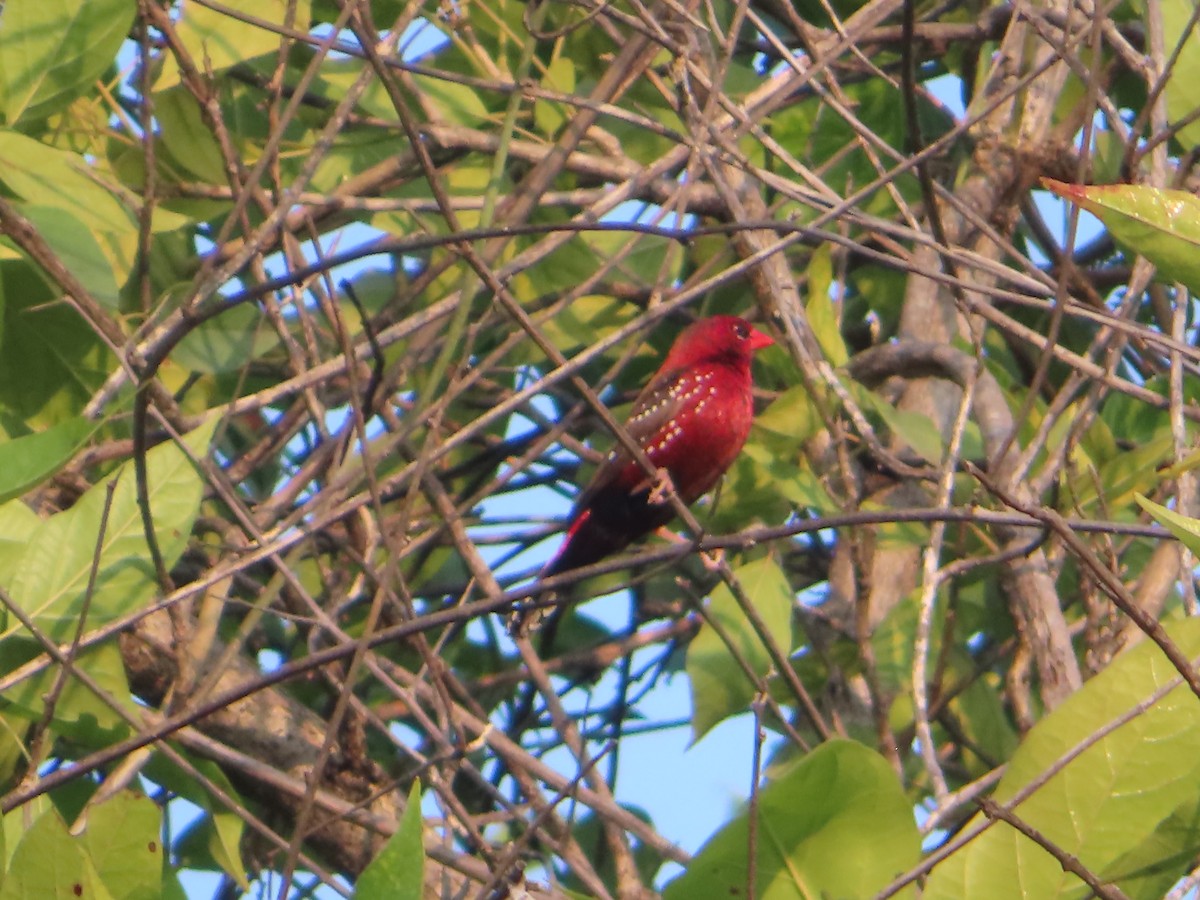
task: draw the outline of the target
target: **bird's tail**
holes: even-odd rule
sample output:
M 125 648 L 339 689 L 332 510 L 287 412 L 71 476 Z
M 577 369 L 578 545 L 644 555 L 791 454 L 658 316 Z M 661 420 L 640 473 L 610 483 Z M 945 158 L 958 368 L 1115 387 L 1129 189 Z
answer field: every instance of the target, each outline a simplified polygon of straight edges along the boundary
M 625 548 L 630 542 L 629 530 L 612 527 L 593 515 L 591 510 L 585 510 L 572 524 L 557 553 L 540 574 L 539 579 L 544 579 L 593 564 Z
M 586 510 L 570 527 L 558 551 L 538 576 L 538 581 L 595 563 L 625 548 L 630 542 L 626 535 L 599 522 Z M 563 592 L 555 590 L 539 591 L 535 589 L 529 600 L 516 604 L 510 614 L 507 623 L 509 634 L 515 637 L 524 637 L 539 629 L 550 614 L 564 605 Z

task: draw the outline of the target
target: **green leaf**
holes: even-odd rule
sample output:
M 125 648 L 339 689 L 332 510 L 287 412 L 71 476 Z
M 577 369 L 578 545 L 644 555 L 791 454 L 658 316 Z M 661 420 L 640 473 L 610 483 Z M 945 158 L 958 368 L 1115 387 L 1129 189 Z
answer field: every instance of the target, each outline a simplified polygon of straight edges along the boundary
M 531 305 L 546 295 L 572 290 L 585 281 L 604 260 L 611 260 L 625 249 L 615 242 L 593 242 L 583 235 L 577 235 L 564 242 L 540 260 L 516 274 L 512 279 L 512 289 L 516 298 L 522 303 Z M 634 280 L 639 275 L 632 271 L 629 257 L 622 257 L 622 265 L 617 263 L 617 268 Z M 669 249 L 658 245 L 657 261 L 661 267 L 669 257 Z M 543 222 L 551 217 L 543 214 L 540 218 Z
M 414 780 L 397 830 L 356 881 L 355 900 L 420 900 L 424 895 L 424 867 L 425 863 L 420 783 Z
M 116 309 L 120 302 L 119 290 L 128 278 L 129 269 L 116 270 L 90 230 L 69 209 L 21 204 L 21 212 L 28 217 L 39 233 L 65 266 L 96 300 L 110 309 Z M 47 282 L 57 291 L 56 285 L 47 277 Z
M 818 433 L 824 427 L 817 409 L 808 390 L 803 386 L 796 386 L 787 389 L 780 394 L 755 418 L 754 425 L 756 431 L 771 436 L 771 446 L 782 451 L 786 448 L 791 448 L 794 455 L 801 443 Z
M 1071 478 L 1071 488 L 1073 492 L 1073 505 L 1098 517 L 1105 514 L 1100 510 L 1113 510 L 1128 506 L 1133 493 L 1151 491 L 1164 477 L 1171 478 L 1176 473 L 1162 473 L 1159 466 L 1173 457 L 1174 442 L 1170 434 L 1164 433 L 1155 438 L 1115 455 L 1100 468 L 1099 479 L 1088 476 Z
M 843 366 L 848 360 L 849 356 L 840 331 L 840 322 L 831 297 L 833 278 L 832 261 L 828 244 L 823 244 L 814 251 L 808 267 L 808 296 L 806 307 L 809 324 L 827 360 L 835 367 Z
M 1191 551 L 1195 554 L 1200 554 L 1200 520 L 1184 516 L 1156 503 L 1141 495 L 1135 495 L 1136 502 L 1160 524 L 1167 529 Z
M 686 669 L 689 676 L 693 708 L 692 721 L 693 743 L 700 740 L 713 726 L 728 717 L 746 711 L 755 694 L 755 688 L 722 639 L 712 627 L 706 624 L 687 648 Z M 783 573 L 773 559 L 763 558 L 736 569 L 734 574 L 765 624 L 768 631 L 786 654 L 792 649 L 792 591 Z M 725 629 L 731 641 L 758 676 L 766 676 L 772 667 L 771 659 L 756 632 L 727 586 L 723 584 L 713 591 L 708 607 L 709 615 Z
M 821 171 L 822 184 L 843 197 L 877 177 L 877 162 L 856 140 L 855 125 L 832 105 L 816 97 L 790 104 L 772 115 L 772 137 L 807 164 Z M 881 79 L 865 79 L 859 83 L 846 86 L 845 95 L 860 122 L 870 122 L 873 135 L 898 149 L 902 148 L 906 133 L 905 103 L 897 88 Z M 923 99 L 919 103 L 919 115 L 928 140 L 953 126 L 953 121 L 940 104 Z M 889 191 L 878 191 L 861 201 L 860 209 L 875 215 L 890 216 L 897 207 Z M 919 190 L 914 178 L 902 177 L 892 182 L 904 195 L 915 196 Z M 814 213 L 811 206 L 797 204 L 798 215 L 809 217 Z
M 143 795 L 128 791 L 122 791 L 88 811 L 86 828 L 82 836 L 83 844 L 102 882 L 112 895 L 127 900 L 153 900 L 162 894 L 163 850 L 161 836 L 163 814 L 158 805 Z
M 1155 264 L 1161 280 L 1181 282 L 1194 292 L 1200 289 L 1200 199 L 1185 191 L 1126 185 L 1074 185 L 1043 178 L 1042 183 L 1048 190 L 1092 213 L 1104 223 L 1115 241 Z
M 571 834 L 583 854 L 589 859 L 595 861 L 596 873 L 604 884 L 610 887 L 614 894 L 618 893 L 617 886 L 620 880 L 618 872 L 620 864 L 609 851 L 607 818 L 589 811 L 580 813 L 572 825 Z M 663 865 L 664 857 L 658 850 L 646 843 L 639 842 L 632 847 L 635 868 L 643 883 L 652 884 L 657 872 Z M 589 892 L 583 881 L 576 876 L 574 872 L 567 871 L 562 879 L 561 886 L 567 892 L 567 896 L 591 900 L 595 895 Z M 642 808 L 628 804 L 620 804 L 621 809 L 653 827 L 653 822 L 649 814 Z
M 1146 858 L 1147 842 L 1157 835 L 1160 862 L 1176 858 L 1185 846 L 1195 853 L 1192 827 L 1161 831 L 1161 824 L 1177 814 L 1190 818 L 1200 789 L 1200 757 L 1194 750 L 1200 738 L 1200 703 L 1182 684 L 1133 719 L 1097 739 L 1014 810 L 1019 817 L 1104 880 L 1142 877 L 1127 868 L 1132 853 L 1144 867 L 1157 861 Z M 1033 728 L 1014 755 L 993 799 L 1002 804 L 1035 779 L 1041 778 L 1063 755 L 1141 703 L 1160 688 L 1177 679 L 1178 674 L 1156 645 L 1146 640 L 1122 655 Z M 1010 898 L 1088 897 L 1091 892 L 1074 876 L 1065 873 L 1055 859 L 1009 825 L 998 823 L 935 868 L 927 884 L 923 900 Z M 1168 625 L 1168 631 L 1180 650 L 1193 659 L 1200 651 L 1200 620 L 1192 619 Z M 1177 878 L 1190 868 L 1186 861 L 1173 870 Z
M 1112 183 L 1120 180 L 1125 154 L 1126 143 L 1121 134 L 1110 130 L 1098 129 L 1092 133 L 1093 149 L 1091 155 L 1091 179 L 1096 183 Z M 1166 88 L 1168 96 L 1168 106 L 1171 88 L 1169 83 Z
M 245 892 L 251 889 L 240 853 L 245 824 L 239 815 L 205 788 L 204 784 L 211 783 L 236 801 L 240 801 L 239 793 L 222 770 L 213 762 L 184 753 L 185 758 L 199 771 L 202 781 L 180 768 L 171 760 L 159 754 L 153 755 L 146 769 L 147 777 L 203 809 L 208 814 L 194 821 L 173 843 L 172 852 L 186 868 L 222 871 L 235 880 Z
M 10 125 L 22 118 L 41 117 L 62 109 L 91 86 L 112 63 L 133 22 L 137 7 L 133 0 L 38 0 L 34 2 L 15 2 L 4 3 L 3 24 L 0 30 L 0 92 L 5 119 Z
M 890 766 L 881 756 L 859 743 L 833 739 L 799 760 L 791 770 L 759 791 L 755 900 L 809 900 L 826 897 L 848 900 L 870 897 L 919 860 L 920 842 L 910 803 Z M 748 813 L 743 812 L 711 838 L 694 858 L 685 873 L 667 886 L 663 900 L 724 900 L 746 896 L 749 831 Z M 913 896 L 910 890 L 895 896 Z
M 542 79 L 542 88 L 571 95 L 576 89 L 576 72 L 574 62 L 567 56 L 559 55 L 548 66 Z M 534 105 L 534 120 L 539 130 L 548 138 L 552 138 L 565 123 L 573 113 L 572 109 L 560 103 L 538 99 Z
M 911 687 L 911 676 L 917 626 L 920 613 L 919 591 L 913 591 L 901 602 L 895 604 L 870 636 L 870 643 L 876 658 L 875 673 L 881 688 L 894 692 L 908 692 Z M 935 607 L 929 654 L 930 659 L 938 658 L 941 648 L 945 610 L 945 602 L 939 597 Z
M 883 398 L 873 392 L 858 390 L 855 395 L 862 403 L 875 411 L 891 431 L 930 464 L 940 465 L 944 452 L 944 445 L 940 431 L 928 416 L 914 411 L 899 410 Z
M 223 183 L 225 179 L 225 168 L 219 144 L 202 117 L 196 99 L 181 87 L 156 95 L 155 114 L 159 122 L 161 141 L 171 160 L 196 177 L 213 184 Z
M 474 127 L 487 123 L 491 114 L 480 98 L 480 94 L 474 88 L 422 74 L 416 74 L 411 76 L 414 83 L 430 104 L 435 107 L 446 122 Z
M 0 347 L 0 407 L 26 424 L 43 426 L 76 416 L 104 380 L 114 363 L 112 356 L 95 332 L 66 304 L 49 302 L 54 299 L 43 278 L 30 264 L 0 264 L 0 276 L 4 284 L 4 322 Z
M 97 232 L 132 235 L 136 240 L 137 226 L 129 203 L 103 187 L 96 179 L 96 169 L 79 154 L 62 151 L 12 131 L 0 129 L 0 181 L 32 207 L 51 207 L 69 212 L 85 227 Z
M 32 536 L 9 588 L 12 596 L 54 640 L 61 640 L 73 634 L 84 604 L 96 542 L 103 525 L 104 535 L 94 592 L 88 608 L 88 627 L 94 627 L 140 607 L 159 589 L 149 556 L 137 502 L 132 460 L 115 473 L 116 487 L 107 521 L 102 522 L 107 482 L 95 485 L 71 508 L 44 521 Z M 147 455 L 150 502 L 164 563 L 170 568 L 184 549 L 202 494 L 204 482 L 186 454 L 172 442 L 165 442 Z M 216 417 L 184 437 L 184 443 L 198 456 L 204 457 L 216 422 Z
M 311 4 L 306 0 L 224 0 L 222 6 L 246 17 L 247 22 L 197 3 L 182 4 L 182 13 L 176 25 L 176 33 L 182 44 L 202 73 L 218 74 L 237 64 L 252 58 L 277 51 L 283 38 L 273 30 L 253 24 L 254 19 L 292 28 L 306 28 L 310 22 Z M 180 83 L 180 72 L 174 54 L 167 54 L 159 77 L 154 86 L 156 92 L 166 90 Z
M 597 231 L 578 236 L 589 248 L 593 267 L 584 277 L 590 277 L 603 263 L 614 262 L 615 272 L 619 272 L 625 277 L 641 283 L 653 283 L 658 279 L 671 279 L 681 277 L 684 255 L 678 242 L 661 235 L 646 234 L 631 236 L 615 232 Z M 571 288 L 583 282 L 578 278 Z
M 266 321 L 259 307 L 251 303 L 230 308 L 216 317 L 208 320 L 188 333 L 171 354 L 172 361 L 195 372 L 209 373 L 240 371 L 249 361 L 260 358 L 279 345 L 279 337 Z
M 24 833 L 14 850 L 0 895 L 0 900 L 27 900 L 32 897 L 41 900 L 77 900 L 82 897 L 111 900 L 112 896 L 100 882 L 98 876 L 78 841 L 70 835 L 57 810 L 50 807 Z M 6 825 L 10 819 L 19 820 L 29 814 L 24 808 L 19 808 L 5 816 Z
M 965 658 L 961 650 L 956 650 L 954 660 L 958 676 L 970 679 L 967 686 L 951 703 L 951 709 L 958 717 L 960 726 L 969 740 L 970 754 L 965 754 L 967 763 L 972 766 L 972 777 L 981 777 L 988 769 L 1009 759 L 1017 747 L 1018 737 L 1004 706 L 1001 689 L 989 677 L 975 678 L 971 669 L 976 661 Z M 985 756 L 981 761 L 979 754 Z
M 167 870 L 164 874 L 162 900 L 189 900 L 187 893 L 184 890 L 180 881 L 178 870 Z
M 1121 856 L 1110 867 L 1108 877 L 1119 882 L 1124 893 L 1130 900 L 1161 900 L 1179 879 L 1179 873 L 1190 870 L 1195 858 L 1195 849 L 1200 843 L 1200 798 L 1193 797 L 1176 809 L 1140 844 Z
M 723 479 L 715 524 L 723 531 L 744 526 L 747 517 L 744 511 L 735 518 L 723 514 L 722 507 L 735 506 L 738 510 L 752 510 L 756 518 L 765 523 L 781 522 L 796 506 L 824 513 L 840 512 L 841 506 L 834 502 L 802 453 L 803 443 L 824 428 L 816 406 L 806 389 L 798 386 L 785 390 L 755 420 L 750 438 L 742 453 Z
M 106 701 L 76 678 L 68 677 L 54 706 L 52 722 L 56 734 L 67 738 L 79 747 L 100 748 L 129 735 L 128 721 Z M 119 648 L 109 641 L 80 651 L 75 662 L 80 669 L 86 671 L 95 685 L 129 715 L 138 715 L 138 708 L 132 698 Z M 44 712 L 46 698 L 58 677 L 59 669 L 50 668 L 11 687 L 4 696 L 4 702 L 31 719 L 40 718 Z M 0 643 L 0 660 L 4 663 L 2 671 L 9 671 L 39 654 L 42 646 L 31 639 L 11 638 Z
M 31 720 L 15 711 L 6 711 L 0 717 L 0 790 L 6 791 L 15 786 L 17 777 L 26 771 L 28 755 L 24 743 L 24 738 L 32 724 Z M 5 843 L 3 830 L 0 830 L 0 859 L 4 859 Z
M 0 442 L 0 504 L 22 495 L 31 488 L 41 483 L 69 460 L 75 452 L 87 439 L 96 425 L 83 418 L 73 418 L 41 431 Z
M 628 305 L 610 296 L 589 294 L 579 297 L 546 322 L 543 327 L 546 338 L 565 353 L 575 352 L 628 323 L 632 317 Z
M 23 555 L 31 535 L 41 523 L 39 517 L 24 503 L 18 500 L 13 500 L 0 505 L 0 584 L 7 582 L 12 576 L 16 567 Z
M 1163 88 L 1168 114 L 1172 123 L 1183 120 L 1193 115 L 1196 108 L 1194 86 L 1200 78 L 1200 36 L 1193 26 L 1171 64 L 1171 77 L 1164 80 Z M 1173 55 L 1195 10 L 1195 0 L 1154 0 L 1160 12 L 1167 57 Z M 1175 137 L 1189 151 L 1200 143 L 1200 123 L 1193 121 L 1178 130 Z M 1144 11 L 1144 0 L 1137 5 Z

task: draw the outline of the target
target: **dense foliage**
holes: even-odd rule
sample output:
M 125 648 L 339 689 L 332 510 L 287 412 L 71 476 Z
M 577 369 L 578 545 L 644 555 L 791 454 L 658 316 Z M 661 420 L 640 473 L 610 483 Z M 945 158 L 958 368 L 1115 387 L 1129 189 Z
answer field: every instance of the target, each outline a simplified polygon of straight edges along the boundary
M 1183 896 L 1200 878 L 1200 682 L 1194 549 L 1199 551 L 1195 381 L 1196 205 L 1189 193 L 1200 140 L 1192 80 L 1200 71 L 1196 9 L 1188 0 L 1014 3 L 419 0 L 3 0 L 0 38 L 0 800 L 6 897 L 198 895 L 197 873 L 219 873 L 217 895 L 537 896 L 1050 898 Z M 573 494 L 620 436 L 618 421 L 683 324 L 714 312 L 748 316 L 777 340 L 755 358 L 757 421 L 743 455 L 672 542 L 654 538 L 569 580 L 570 610 L 532 639 L 511 639 L 503 619 L 555 545 Z M 726 754 L 751 793 L 694 855 L 656 824 L 654 806 L 690 798 L 626 796 L 619 778 L 631 764 L 673 771 L 676 759 L 632 754 L 638 735 L 679 729 L 698 741 L 733 717 L 750 715 L 756 729 Z M 683 682 L 692 706 L 666 716 L 654 698 Z

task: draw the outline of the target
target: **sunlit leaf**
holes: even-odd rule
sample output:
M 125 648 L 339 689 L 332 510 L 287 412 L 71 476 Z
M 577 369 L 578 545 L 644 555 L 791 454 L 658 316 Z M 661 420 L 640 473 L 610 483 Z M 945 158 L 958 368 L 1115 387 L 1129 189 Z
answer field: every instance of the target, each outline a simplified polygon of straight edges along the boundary
M 82 841 L 101 881 L 112 896 L 132 900 L 153 900 L 162 894 L 162 866 L 164 855 L 161 838 L 163 813 L 159 806 L 146 796 L 130 791 L 123 791 L 89 809 Z
M 1153 0 L 1160 16 L 1166 55 L 1172 57 L 1171 76 L 1163 84 L 1167 110 L 1172 123 L 1193 118 L 1196 108 L 1194 86 L 1200 78 L 1200 32 L 1191 24 L 1196 8 L 1193 0 Z M 1176 132 L 1176 138 L 1188 149 L 1194 149 L 1200 141 L 1200 124 L 1190 121 Z M 1144 12 L 1147 0 L 1137 0 L 1136 6 Z
M 67 211 L 88 228 L 103 232 L 136 234 L 136 222 L 126 202 L 101 185 L 94 168 L 80 155 L 56 149 L 22 134 L 0 129 L 0 182 L 33 207 L 48 207 Z
M 192 175 L 211 183 L 219 183 L 225 178 L 225 169 L 219 145 L 210 127 L 204 122 L 196 99 L 182 88 L 160 93 L 155 102 L 155 113 L 159 123 L 159 133 L 163 150 L 169 155 L 169 159 Z
M 103 697 L 76 678 L 67 678 L 56 697 L 51 720 L 55 733 L 81 747 L 100 748 L 129 735 L 127 716 L 136 716 L 138 709 L 131 696 L 119 648 L 108 642 L 77 652 L 75 663 L 88 673 L 91 683 L 103 693 Z M 45 712 L 46 697 L 51 695 L 59 678 L 59 670 L 50 667 L 27 679 L 23 680 L 5 692 L 4 702 L 31 720 L 41 719 Z M 0 641 L 0 663 L 7 672 L 38 655 L 42 648 L 36 641 L 21 636 Z
M 542 80 L 542 86 L 550 90 L 565 93 L 572 93 L 575 89 L 575 65 L 571 59 L 560 54 L 548 65 Z M 570 108 L 562 104 L 540 99 L 535 101 L 534 110 L 535 121 L 540 131 L 547 137 L 552 137 L 567 120 L 571 114 Z
M 12 596 L 52 638 L 61 639 L 73 633 L 86 604 L 89 628 L 137 608 L 157 590 L 158 582 L 150 563 L 137 497 L 133 465 L 131 461 L 118 470 L 111 508 L 105 518 L 106 482 L 101 482 L 89 490 L 73 507 L 46 519 L 31 537 L 17 571 L 7 583 Z M 159 545 L 168 568 L 182 553 L 200 502 L 203 480 L 188 456 L 169 440 L 147 454 L 149 492 Z M 204 457 L 217 419 L 213 416 L 206 424 L 187 435 L 183 441 L 197 456 Z M 102 550 L 97 565 L 94 559 L 96 543 L 102 535 Z M 89 594 L 89 580 L 94 567 L 97 573 L 94 588 Z
M 20 119 L 41 116 L 63 108 L 92 84 L 111 64 L 114 56 L 128 34 L 136 12 L 136 4 L 125 0 L 39 0 L 35 2 L 9 2 L 4 4 L 3 25 L 0 30 L 0 94 L 5 119 L 11 125 Z
M 355 896 L 360 900 L 420 900 L 424 895 L 424 873 L 425 857 L 423 841 L 423 821 L 421 813 L 421 795 L 419 782 L 413 782 L 403 814 L 396 831 L 357 880 Z
M 700 740 L 713 726 L 729 716 L 746 711 L 755 694 L 753 683 L 712 626 L 706 625 L 688 647 L 686 667 L 689 676 L 693 706 L 692 725 L 693 742 Z M 735 570 L 735 576 L 777 644 L 787 653 L 792 645 L 791 628 L 792 592 L 778 564 L 764 557 Z M 733 645 L 757 675 L 764 676 L 772 669 L 772 661 L 761 639 L 728 587 L 722 584 L 713 593 L 708 605 L 709 616 L 726 631 Z
M 254 20 L 306 28 L 311 16 L 309 0 L 225 0 L 222 6 L 242 15 L 231 15 L 199 3 L 189 2 L 182 5 L 182 14 L 175 26 L 176 33 L 185 50 L 202 74 L 219 73 L 247 59 L 269 53 L 278 49 L 282 38 L 274 29 L 257 25 Z M 182 77 L 174 54 L 167 54 L 159 77 L 155 83 L 155 91 L 162 91 L 177 85 Z
M 1127 722 L 1102 735 L 1100 730 L 1148 699 L 1152 693 L 1179 679 L 1178 673 L 1154 643 L 1145 640 L 1122 655 L 1034 727 L 1016 751 L 993 798 L 1003 804 L 1022 787 L 1039 778 L 1083 740 L 1095 739 L 1014 810 L 1016 815 L 1103 879 L 1137 876 L 1126 869 L 1127 855 L 1157 832 L 1161 823 L 1178 811 L 1193 809 L 1200 784 L 1200 758 L 1194 751 L 1200 736 L 1200 703 L 1182 684 Z M 1007 824 L 997 824 L 937 866 L 930 878 L 922 899 L 1090 897 L 1090 890 L 1073 875 L 1065 873 L 1057 860 Z M 1200 650 L 1200 621 L 1192 619 L 1167 626 L 1180 651 L 1193 658 Z M 1172 844 L 1163 855 L 1176 855 L 1182 839 L 1194 850 L 1195 829 L 1187 828 L 1157 835 Z M 1176 878 L 1187 871 L 1186 863 L 1176 871 Z
M 919 859 L 920 841 L 908 798 L 888 763 L 873 751 L 853 741 L 835 740 L 823 744 L 758 793 L 756 892 L 757 900 L 805 900 L 831 896 L 846 900 L 872 897 L 900 873 L 911 867 Z M 683 874 L 667 885 L 663 900 L 720 900 L 747 896 L 749 831 L 748 812 L 742 812 L 704 845 Z M 893 896 L 913 897 L 911 889 Z
M 840 321 L 831 296 L 833 277 L 832 265 L 829 244 L 824 244 L 814 252 L 808 268 L 808 295 L 806 303 L 809 324 L 828 361 L 835 367 L 843 366 L 849 358 L 845 344 L 840 332 Z
M 1200 554 L 1200 519 L 1185 516 L 1154 502 L 1143 496 L 1138 495 L 1134 498 L 1139 505 L 1194 553 Z
M 413 80 L 417 83 L 428 99 L 440 112 L 446 121 L 461 125 L 476 126 L 488 120 L 492 115 L 482 101 L 478 92 L 468 86 L 424 75 L 414 75 Z
M 1136 185 L 1074 185 L 1043 178 L 1043 185 L 1061 197 L 1091 212 L 1104 223 L 1115 240 L 1153 263 L 1164 280 L 1181 282 L 1194 291 L 1200 290 L 1200 200 L 1189 192 Z
M 941 433 L 933 421 L 926 415 L 915 411 L 898 409 L 880 396 L 872 392 L 860 391 L 855 394 L 880 416 L 889 429 L 906 443 L 927 462 L 934 465 L 940 464 L 944 453 L 944 445 Z
M 81 897 L 109 898 L 113 896 L 103 886 L 81 842 L 71 836 L 57 810 L 51 807 L 41 814 L 26 830 L 14 849 L 0 893 L 0 900 L 25 900 L 36 897 L 46 900 L 76 900 Z M 4 818 L 29 816 L 26 810 L 17 809 Z

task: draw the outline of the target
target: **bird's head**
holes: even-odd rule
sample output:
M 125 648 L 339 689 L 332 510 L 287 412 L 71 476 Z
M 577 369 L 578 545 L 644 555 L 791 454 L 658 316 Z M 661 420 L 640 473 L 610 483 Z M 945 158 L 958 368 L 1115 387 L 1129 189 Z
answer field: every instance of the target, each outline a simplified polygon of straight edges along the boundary
M 675 341 L 663 366 L 666 370 L 680 368 L 711 360 L 731 360 L 748 366 L 754 352 L 774 343 L 773 339 L 755 328 L 748 322 L 740 317 L 728 315 L 718 315 L 695 322 L 683 331 Z

